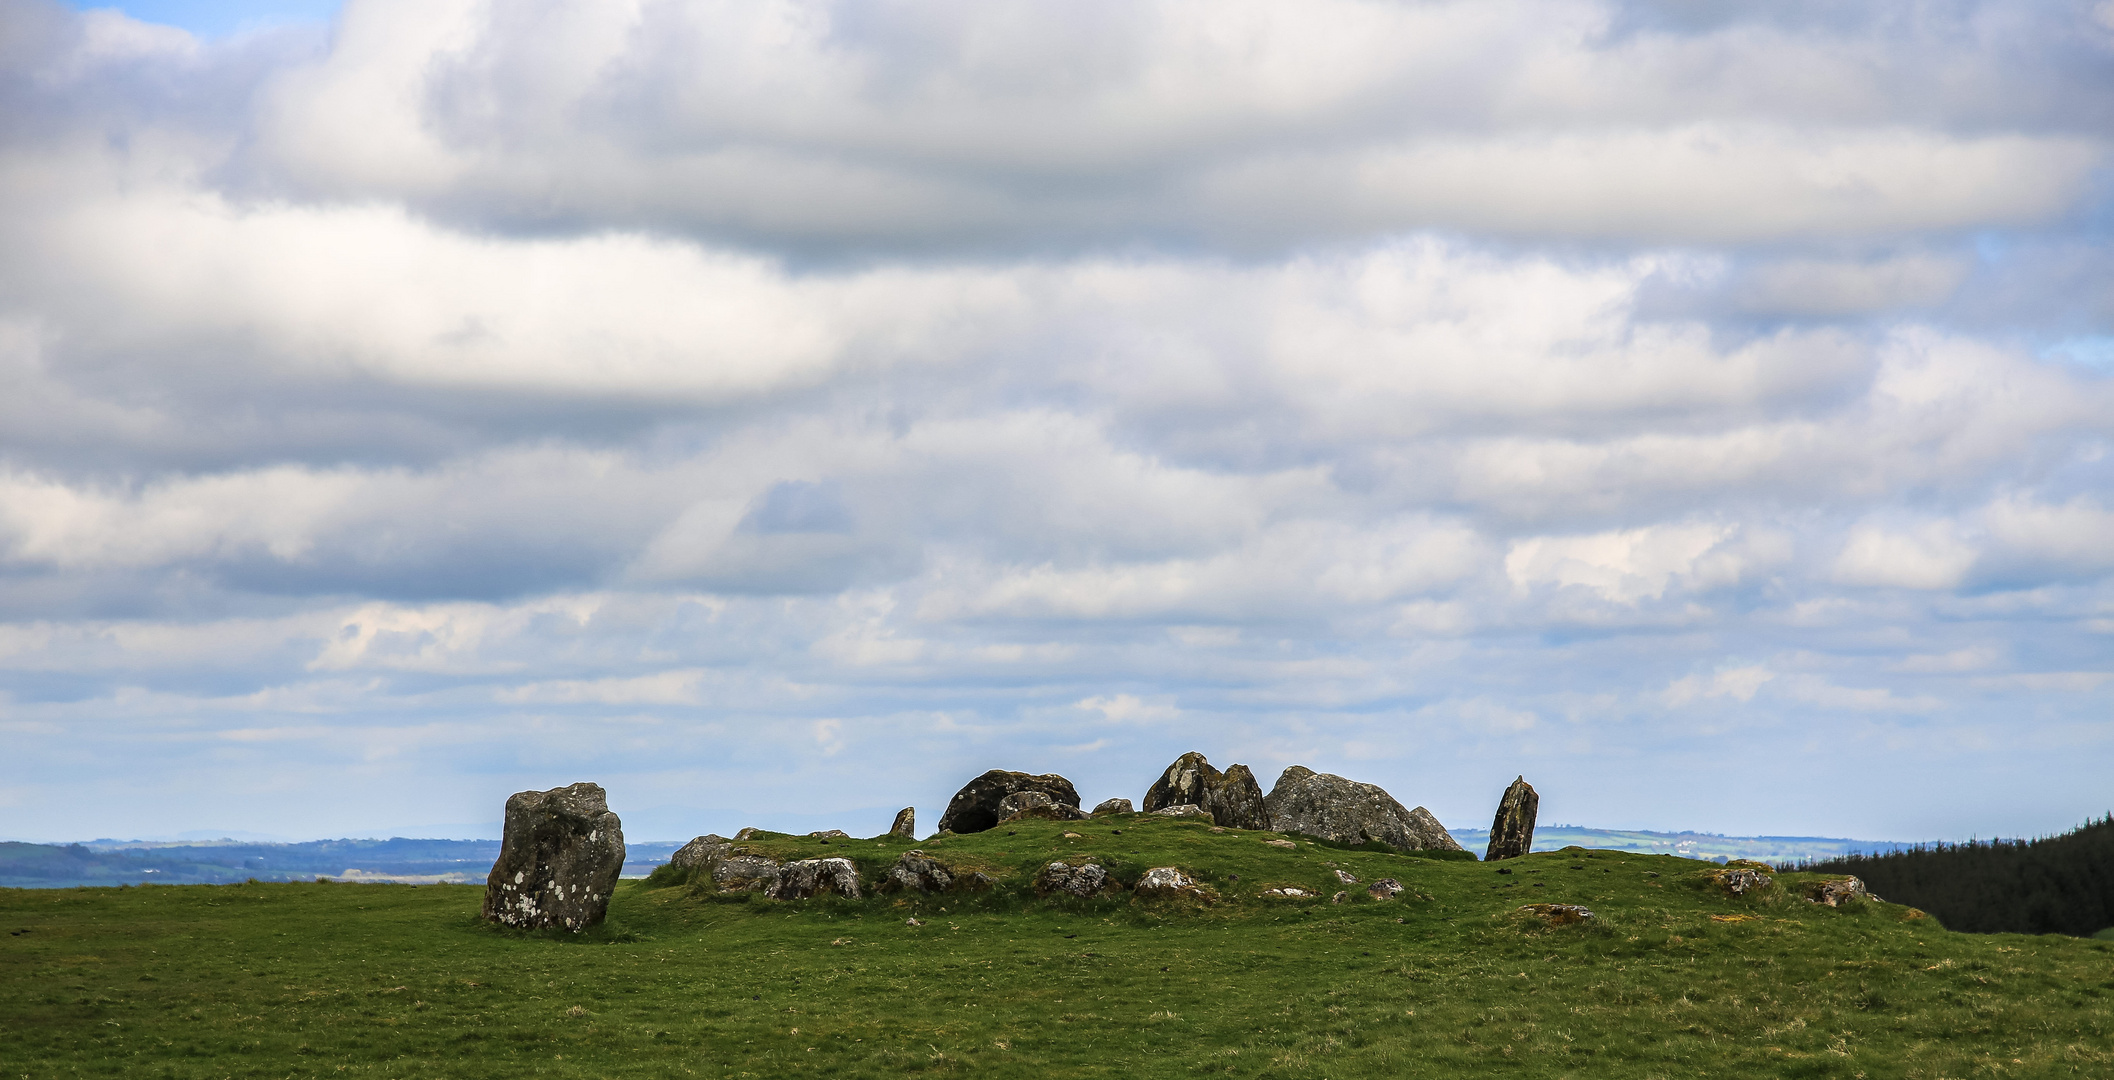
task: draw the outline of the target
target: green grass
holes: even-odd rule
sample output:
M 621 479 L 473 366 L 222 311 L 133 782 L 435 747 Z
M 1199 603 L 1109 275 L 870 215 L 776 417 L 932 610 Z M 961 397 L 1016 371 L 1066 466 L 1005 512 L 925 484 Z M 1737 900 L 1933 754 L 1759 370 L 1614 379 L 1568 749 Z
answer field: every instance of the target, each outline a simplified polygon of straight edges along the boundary
M 1762 897 L 1726 898 L 1701 884 L 1708 864 L 1623 853 L 1547 852 L 1498 866 L 1312 846 L 1281 852 L 1250 834 L 1161 818 L 1030 824 L 916 846 L 1000 878 L 989 894 L 784 904 L 639 881 L 620 886 L 607 924 L 580 936 L 505 932 L 477 921 L 477 887 L 277 884 L 0 891 L 0 1076 L 253 1077 L 317 1076 L 580 1077 L 900 1076 L 1689 1077 L 1701 1075 L 1938 1078 L 2114 1075 L 2114 943 L 2054 937 L 1956 935 L 1895 905 L 1828 910 L 1795 898 L 1796 874 Z M 1106 900 L 1045 903 L 1022 891 L 1038 863 L 1090 852 L 1123 874 L 1166 863 L 1194 869 L 1220 897 L 1209 906 Z M 1393 876 L 1430 899 L 1297 903 L 1255 898 L 1269 884 L 1336 890 L 1329 862 L 1365 880 Z M 758 849 L 857 856 L 870 874 L 910 843 L 767 838 Z M 1539 901 L 1586 903 L 1599 917 L 1583 926 L 1550 929 L 1515 909 Z

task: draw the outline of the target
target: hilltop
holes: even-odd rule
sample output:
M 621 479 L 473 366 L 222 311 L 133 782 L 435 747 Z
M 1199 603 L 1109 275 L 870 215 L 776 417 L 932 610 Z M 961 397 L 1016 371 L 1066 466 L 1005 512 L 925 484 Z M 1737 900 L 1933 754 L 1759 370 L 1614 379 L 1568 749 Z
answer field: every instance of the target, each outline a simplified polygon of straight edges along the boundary
M 991 877 L 983 891 L 780 903 L 750 892 L 728 894 L 673 870 L 617 885 L 607 923 L 581 934 L 511 931 L 478 920 L 480 888 L 279 884 L 0 892 L 0 1014 L 11 1018 L 0 1073 L 135 1076 L 143 1059 L 171 1077 L 397 1075 L 611 1077 L 826 1075 L 1126 1076 L 1169 1071 L 1264 1077 L 1656 1077 L 1680 1075 L 2045 1077 L 2114 1074 L 2114 944 L 2067 938 L 1952 934 L 1910 907 L 1853 899 L 1831 908 L 1804 899 L 1820 876 L 1613 851 L 1545 851 L 1500 864 L 1424 858 L 1139 814 L 1073 822 L 1026 821 L 941 839 L 756 836 L 744 843 L 782 858 L 827 854 L 855 859 L 865 878 L 914 848 Z M 1122 875 L 1176 865 L 1195 878 L 1205 895 L 1044 897 L 1033 888 L 1035 867 L 1088 855 Z M 1585 906 L 1593 917 L 1566 925 L 1521 908 L 1537 903 Z M 1392 900 L 1373 899 L 1363 887 L 1385 877 L 1405 886 Z M 1289 885 L 1320 896 L 1264 897 Z

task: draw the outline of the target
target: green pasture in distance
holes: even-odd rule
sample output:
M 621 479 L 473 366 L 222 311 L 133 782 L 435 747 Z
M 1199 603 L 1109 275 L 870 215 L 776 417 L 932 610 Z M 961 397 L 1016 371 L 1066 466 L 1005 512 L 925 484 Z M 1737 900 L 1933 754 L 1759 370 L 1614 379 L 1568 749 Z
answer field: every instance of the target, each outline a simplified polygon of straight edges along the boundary
M 936 841 L 763 838 L 755 846 L 785 854 L 856 855 L 868 877 L 912 845 L 998 880 L 988 894 L 784 904 L 651 881 L 620 884 L 607 923 L 582 935 L 506 932 L 478 921 L 479 887 L 283 884 L 0 891 L 0 1077 L 263 1077 L 1226 1076 L 1299 1077 L 2031 1077 L 2114 1076 L 2114 943 L 2071 938 L 1952 934 L 1908 908 L 1877 903 L 1830 910 L 1798 898 L 1804 875 L 1784 874 L 1763 894 L 1734 898 L 1706 884 L 1714 864 L 1622 852 L 1552 852 L 1494 865 L 1312 845 L 1271 848 L 1260 834 L 1133 816 L 1064 824 L 1041 822 Z M 1037 901 L 1025 889 L 1037 864 L 1088 855 L 1117 870 L 1176 864 L 1199 874 L 1215 902 Z M 1586 904 L 1596 919 L 1555 928 L 1517 909 L 1541 902 Z M 1285 883 L 1323 893 L 1319 901 L 1262 900 L 1258 891 Z M 1411 889 L 1394 901 L 1369 900 L 1362 885 L 1387 876 Z

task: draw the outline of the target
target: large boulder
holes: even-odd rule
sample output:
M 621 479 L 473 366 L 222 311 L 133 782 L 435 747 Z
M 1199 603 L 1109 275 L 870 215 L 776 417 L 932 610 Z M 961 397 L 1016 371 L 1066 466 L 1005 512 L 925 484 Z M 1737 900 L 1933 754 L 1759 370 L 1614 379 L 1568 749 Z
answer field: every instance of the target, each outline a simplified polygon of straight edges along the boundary
M 1485 861 L 1522 857 L 1531 851 L 1539 796 L 1521 776 L 1510 785 L 1502 797 L 1493 822 Z
M 1236 828 L 1263 830 L 1270 827 L 1262 791 L 1247 766 L 1237 763 L 1221 774 L 1201 753 L 1189 752 L 1180 756 L 1149 789 L 1142 804 L 1143 812 L 1153 812 L 1169 806 L 1192 804 L 1206 809 L 1218 825 Z
M 1426 808 L 1406 809 L 1382 788 L 1295 765 L 1286 769 L 1264 801 L 1272 830 L 1299 833 L 1350 845 L 1375 840 L 1401 850 L 1463 850 Z
M 708 869 L 731 853 L 731 840 L 709 833 L 695 838 L 672 854 L 669 861 L 671 865 L 684 869 Z
M 626 856 L 619 816 L 607 809 L 605 790 L 590 782 L 538 792 L 525 790 L 510 797 L 505 805 L 503 848 L 488 877 L 482 913 L 487 920 L 524 928 L 561 927 L 578 933 L 602 921 Z
M 769 893 L 775 890 L 784 868 L 778 861 L 759 855 L 734 855 L 719 860 L 711 869 L 712 880 L 722 892 L 762 891 Z
M 999 823 L 1004 823 L 1028 819 L 1038 819 L 1066 821 L 1087 819 L 1088 815 L 1077 806 L 1060 803 L 1041 791 L 1028 790 L 1008 795 L 998 804 Z
M 1001 818 L 999 804 L 1009 795 L 1024 791 L 1037 791 L 1049 796 L 1052 800 L 1076 809 L 1079 805 L 1079 797 L 1072 783 L 1064 777 L 1053 774 L 1038 775 L 1002 770 L 991 770 L 972 780 L 955 794 L 938 824 L 940 832 L 969 833 L 985 831 L 995 826 Z
M 1135 812 L 1131 800 L 1124 798 L 1109 798 L 1100 803 L 1092 810 L 1092 815 L 1097 817 L 1114 814 L 1129 814 Z
M 1832 907 L 1838 907 L 1853 900 L 1879 901 L 1878 897 L 1874 896 L 1860 879 L 1854 876 L 1845 876 L 1840 878 L 1808 882 L 1804 890 L 1804 896 L 1808 901 Z
M 906 807 L 898 812 L 889 830 L 890 835 L 900 836 L 915 839 L 915 814 L 914 807 Z
M 851 860 L 839 856 L 787 862 L 781 867 L 776 881 L 764 891 L 772 898 L 779 900 L 802 900 L 825 894 L 833 894 L 849 899 L 860 899 L 862 895 L 856 866 Z

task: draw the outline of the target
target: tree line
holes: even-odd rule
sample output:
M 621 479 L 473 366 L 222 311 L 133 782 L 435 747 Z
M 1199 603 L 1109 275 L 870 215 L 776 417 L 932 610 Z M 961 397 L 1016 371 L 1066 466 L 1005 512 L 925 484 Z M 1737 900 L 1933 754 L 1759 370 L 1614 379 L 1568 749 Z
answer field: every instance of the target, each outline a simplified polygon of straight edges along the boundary
M 2114 926 L 2114 813 L 2063 834 L 2029 840 L 1999 840 L 1928 844 L 1881 854 L 1858 854 L 1785 866 L 1789 869 L 1857 875 L 1874 893 L 1888 901 L 1911 905 L 1931 914 L 1950 930 L 1970 932 L 2058 933 L 2084 937 Z

